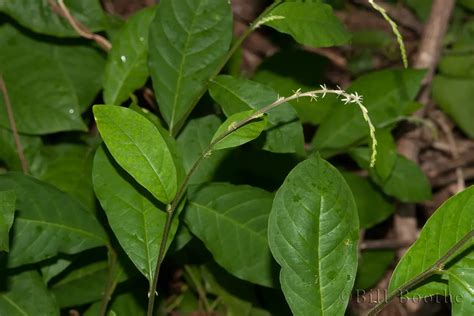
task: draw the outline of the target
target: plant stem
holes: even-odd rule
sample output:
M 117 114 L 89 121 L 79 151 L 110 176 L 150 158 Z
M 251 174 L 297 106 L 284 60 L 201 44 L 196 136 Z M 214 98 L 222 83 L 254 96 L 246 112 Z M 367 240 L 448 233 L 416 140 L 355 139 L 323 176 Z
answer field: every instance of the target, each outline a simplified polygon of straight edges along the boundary
M 368 316 L 376 315 L 397 296 L 402 295 L 411 289 L 415 286 L 424 281 L 433 275 L 440 273 L 443 269 L 446 263 L 466 244 L 474 237 L 474 230 L 472 230 L 455 244 L 439 259 L 429 268 L 413 278 L 390 293 L 387 298 L 383 300 L 378 303 L 369 311 Z
M 235 52 L 250 34 L 261 25 L 261 21 L 265 18 L 270 11 L 282 2 L 282 0 L 275 0 L 272 4 L 265 9 L 251 24 L 233 44 L 227 53 L 223 58 L 213 74 L 212 74 L 209 80 L 210 82 L 221 72 L 224 67 L 228 62 Z M 207 90 L 207 84 L 193 101 L 189 111 L 184 118 L 186 118 Z M 181 126 L 170 126 L 170 135 L 174 137 L 178 134 Z
M 0 92 L 2 93 L 9 121 L 13 136 L 16 148 L 17 153 L 21 164 L 22 170 L 24 174 L 29 174 L 29 167 L 27 159 L 25 157 L 23 148 L 17 128 L 12 106 L 9 97 L 7 88 L 5 82 L 1 73 L 0 74 Z
M 298 90 L 292 95 L 286 98 L 282 97 L 270 104 L 256 111 L 246 118 L 233 124 L 223 133 L 216 137 L 200 155 L 186 175 L 171 205 L 167 209 L 167 219 L 164 228 L 160 246 L 158 259 L 156 264 L 155 273 L 149 289 L 149 299 L 147 316 L 153 316 L 153 311 L 157 284 L 159 279 L 159 274 L 165 253 L 172 221 L 174 214 L 186 192 L 189 181 L 201 162 L 205 159 L 207 155 L 211 153 L 215 145 L 240 128 L 254 120 L 260 118 L 266 113 L 276 107 L 289 101 L 303 97 L 309 97 L 315 100 L 319 94 L 324 97 L 327 94 L 333 94 L 344 97 L 343 101 L 346 103 L 356 103 L 360 108 L 370 128 L 373 145 L 373 157 L 375 157 L 375 149 L 376 143 L 375 134 L 375 130 L 367 114 L 367 109 L 361 104 L 362 97 L 355 94 L 349 94 L 340 89 L 334 90 L 322 86 L 322 89 L 302 93 Z

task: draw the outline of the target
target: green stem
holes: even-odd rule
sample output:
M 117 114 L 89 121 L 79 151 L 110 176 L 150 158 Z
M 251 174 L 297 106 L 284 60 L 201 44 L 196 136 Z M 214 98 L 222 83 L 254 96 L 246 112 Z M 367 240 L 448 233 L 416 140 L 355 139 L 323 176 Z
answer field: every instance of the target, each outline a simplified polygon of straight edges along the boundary
M 261 13 L 242 34 L 233 44 L 216 69 L 209 79 L 210 82 L 219 74 L 239 47 L 254 30 L 258 28 L 261 24 L 262 19 L 264 19 L 269 12 L 282 2 L 282 0 L 276 0 Z M 185 117 L 186 118 L 202 97 L 208 89 L 206 85 L 193 101 L 189 111 L 188 112 Z M 179 133 L 181 126 L 174 125 L 170 129 L 170 135 L 174 137 Z
M 389 294 L 387 298 L 381 301 L 377 304 L 369 311 L 368 316 L 376 315 L 387 305 L 396 297 L 403 294 L 407 292 L 414 287 L 427 279 L 433 275 L 441 272 L 448 261 L 466 244 L 474 237 L 474 230 L 472 230 L 455 244 L 439 259 L 429 268 L 404 284 L 403 284 Z
M 153 312 L 156 290 L 159 278 L 159 274 L 164 257 L 172 221 L 174 214 L 186 192 L 188 184 L 192 176 L 200 164 L 214 148 L 214 146 L 241 127 L 256 119 L 260 118 L 266 113 L 276 107 L 289 101 L 297 99 L 301 97 L 309 97 L 316 100 L 317 95 L 335 94 L 344 97 L 347 103 L 356 103 L 362 110 L 364 117 L 368 121 L 372 137 L 372 130 L 375 130 L 370 120 L 367 115 L 367 110 L 362 104 L 360 99 L 354 99 L 358 95 L 351 95 L 342 90 L 333 90 L 322 87 L 322 89 L 302 93 L 298 90 L 292 95 L 285 98 L 281 97 L 272 103 L 256 111 L 248 117 L 232 125 L 223 133 L 216 137 L 200 155 L 186 175 L 172 203 L 167 209 L 167 219 L 165 224 L 160 246 L 158 259 L 156 264 L 155 273 L 149 289 L 149 299 L 147 316 L 152 316 Z M 375 135 L 373 137 L 374 153 L 376 144 Z

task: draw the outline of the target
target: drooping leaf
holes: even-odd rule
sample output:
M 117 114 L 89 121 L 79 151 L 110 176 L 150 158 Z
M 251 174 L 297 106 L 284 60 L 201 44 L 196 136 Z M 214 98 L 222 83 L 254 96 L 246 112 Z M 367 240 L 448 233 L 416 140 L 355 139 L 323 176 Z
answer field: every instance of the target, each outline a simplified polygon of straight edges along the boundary
M 325 47 L 346 44 L 350 39 L 350 35 L 344 28 L 342 24 L 334 14 L 330 5 L 317 2 L 302 2 L 296 1 L 294 2 L 285 2 L 279 5 L 269 13 L 269 17 L 275 17 L 267 22 L 265 24 L 283 33 L 289 34 L 299 43 L 315 47 Z
M 105 103 L 119 105 L 128 98 L 133 91 L 142 87 L 145 83 L 148 76 L 147 60 L 148 58 L 148 30 L 155 13 L 155 8 L 146 8 L 133 15 L 127 21 L 115 36 L 108 57 L 104 75 L 104 97 Z
M 103 139 L 108 149 L 118 164 L 128 172 L 136 181 L 142 185 L 160 201 L 164 203 L 168 203 L 172 201 L 177 191 L 177 181 L 176 168 L 173 161 L 173 158 L 164 140 L 154 124 L 141 115 L 134 111 L 126 108 L 108 105 L 99 105 L 94 107 L 94 114 L 97 125 Z
M 81 37 L 71 26 L 69 22 L 62 15 L 59 7 L 55 1 L 41 0 L 18 0 L 14 1 L 6 0 L 0 0 L 0 12 L 4 12 L 14 18 L 21 25 L 35 32 L 60 37 Z M 93 32 L 101 31 L 106 28 L 106 18 L 99 0 L 82 0 L 80 1 L 66 0 L 64 2 L 71 14 L 83 25 Z
M 212 142 L 218 142 L 214 145 L 214 149 L 217 150 L 239 146 L 255 139 L 262 133 L 267 123 L 267 116 L 263 115 L 261 118 L 255 119 L 244 125 L 221 139 L 221 136 L 231 130 L 235 125 L 254 114 L 255 110 L 250 110 L 237 113 L 230 116 L 227 119 L 217 130 L 212 138 Z
M 456 123 L 469 137 L 474 138 L 474 127 L 471 118 L 474 117 L 474 105 L 472 101 L 474 98 L 474 79 L 455 78 L 438 75 L 433 79 L 433 97 L 442 110 L 448 114 Z
M 12 172 L 0 176 L 0 190 L 13 189 L 17 196 L 16 209 L 16 214 L 10 251 L 8 258 L 8 266 L 13 267 L 36 262 L 56 256 L 58 253 L 73 254 L 89 249 L 104 245 L 108 242 L 105 232 L 94 215 L 84 209 L 76 200 L 71 198 L 66 194 L 47 184 L 28 176 L 19 173 Z
M 179 149 L 183 158 L 183 163 L 187 173 L 193 165 L 202 154 L 204 154 L 211 141 L 214 134 L 219 127 L 221 123 L 220 119 L 216 116 L 211 115 L 204 117 L 190 120 L 178 137 L 177 142 Z M 189 184 L 198 184 L 211 181 L 213 176 L 221 161 L 223 160 L 227 153 L 225 150 L 221 150 L 212 153 L 211 155 L 202 161 L 197 169 L 194 173 L 189 181 Z
M 161 210 L 164 206 L 158 204 L 149 193 L 137 184 L 113 159 L 103 148 L 99 148 L 95 154 L 93 169 L 93 181 L 96 194 L 107 216 L 110 225 L 121 246 L 141 273 L 151 280 L 154 272 L 164 225 L 166 220 L 166 213 Z M 178 224 L 174 221 L 170 232 L 169 243 L 171 242 L 177 228 Z
M 21 171 L 22 169 L 21 162 L 18 155 L 15 143 L 13 134 L 10 130 L 6 128 L 0 127 L 0 161 L 3 161 L 10 171 Z M 25 158 L 30 166 L 33 163 L 40 150 L 42 143 L 40 136 L 33 136 L 21 134 L 19 135 L 25 157 Z M 0 101 L 0 106 L 3 106 L 2 101 Z
M 279 95 L 271 88 L 256 82 L 226 75 L 221 75 L 212 80 L 209 89 L 211 96 L 222 106 L 224 113 L 228 116 L 243 111 L 251 109 L 258 110 L 276 101 Z M 273 109 L 268 112 L 268 123 L 263 149 L 273 152 L 282 153 L 300 153 L 304 152 L 304 139 L 302 126 L 297 117 L 297 113 L 288 103 L 284 103 Z
M 150 27 L 150 51 L 149 67 L 157 100 L 162 114 L 169 126 L 169 130 L 174 134 L 197 102 L 197 98 L 205 91 L 208 79 L 217 71 L 220 64 L 229 47 L 232 37 L 232 15 L 230 2 L 219 0 L 209 0 L 205 1 L 197 0 L 184 1 L 165 0 L 161 1 Z
M 390 265 L 393 261 L 395 257 L 395 253 L 394 250 L 368 250 L 362 252 L 360 257 L 359 266 L 354 287 L 356 290 L 364 290 L 369 289 L 373 286 L 383 277 Z
M 206 186 L 191 195 L 189 205 L 186 210 L 184 219 L 191 232 L 204 242 L 216 261 L 229 272 L 242 279 L 265 286 L 275 285 L 272 276 L 272 265 L 273 261 L 268 247 L 267 234 L 268 218 L 272 201 L 272 195 L 264 190 L 248 186 L 239 186 L 223 183 L 214 183 Z
M 371 119 L 376 128 L 384 128 L 398 118 L 405 115 L 407 104 L 414 99 L 418 91 L 425 72 L 419 70 L 407 69 L 405 70 L 385 70 L 376 72 L 362 76 L 355 80 L 348 90 L 350 92 L 356 92 L 363 97 L 363 103 L 367 108 Z M 340 100 L 335 100 L 333 104 L 333 109 L 321 124 L 313 140 L 313 144 L 317 150 L 340 150 L 348 147 L 364 139 L 369 134 L 369 130 L 357 106 L 342 104 Z
M 93 148 L 84 145 L 63 143 L 61 144 L 46 146 L 41 149 L 41 161 L 37 163 L 34 170 L 32 170 L 32 174 L 39 179 L 54 186 L 62 191 L 68 193 L 80 201 L 87 210 L 93 212 L 96 207 L 96 202 L 92 184 L 92 168 Z
M 292 170 L 276 194 L 269 220 L 269 244 L 273 255 L 282 268 L 280 272 L 280 283 L 288 303 L 294 315 L 338 315 L 344 313 L 355 278 L 357 267 L 357 246 L 359 225 L 356 206 L 350 189 L 338 171 L 318 155 L 303 161 Z
M 0 191 L 0 252 L 3 251 L 9 252 L 9 232 L 14 220 L 15 204 L 16 197 L 15 192 L 11 190 L 5 191 Z
M 48 315 L 52 316 L 60 315 L 59 310 L 53 295 L 48 290 L 38 272 L 34 271 L 27 271 L 9 278 L 8 289 L 6 292 L 0 292 L 0 315 L 17 316 L 25 316 Z
M 80 115 L 79 102 L 73 82 L 65 72 L 62 65 L 55 57 L 51 49 L 45 50 L 45 44 L 35 44 L 33 40 L 23 35 L 8 25 L 0 27 L 0 44 L 2 48 L 0 52 L 0 66 L 8 92 L 17 126 L 19 132 L 31 134 L 42 134 L 72 130 L 83 131 L 87 129 Z M 9 129 L 10 126 L 4 103 L 3 96 L 0 96 L 0 125 Z M 28 50 L 28 54 L 23 53 Z
M 371 227 L 381 222 L 391 215 L 395 210 L 395 205 L 389 201 L 387 197 L 379 190 L 377 190 L 376 186 L 368 179 L 349 172 L 342 172 L 343 175 L 353 194 L 357 206 L 360 228 L 362 229 Z
M 438 260 L 455 244 L 468 233 L 474 229 L 474 186 L 472 186 L 452 197 L 442 204 L 428 220 L 421 231 L 418 239 L 409 249 L 402 258 L 395 269 L 392 276 L 389 287 L 390 292 L 395 291 L 398 287 L 432 266 Z M 446 295 L 448 288 L 447 282 L 437 278 L 430 278 L 428 281 L 408 292 L 407 296 L 425 297 L 435 295 Z M 474 252 L 469 250 L 454 257 L 443 267 L 455 275 L 459 272 L 459 269 L 472 269 L 472 264 L 474 261 Z M 464 249 L 473 243 L 471 241 Z

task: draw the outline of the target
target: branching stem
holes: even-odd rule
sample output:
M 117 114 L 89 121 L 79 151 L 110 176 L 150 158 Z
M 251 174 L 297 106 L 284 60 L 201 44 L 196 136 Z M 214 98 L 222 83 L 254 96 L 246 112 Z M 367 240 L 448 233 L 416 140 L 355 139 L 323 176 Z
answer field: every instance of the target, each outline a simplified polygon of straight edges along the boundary
M 413 278 L 390 293 L 387 298 L 383 300 L 378 303 L 369 311 L 368 316 L 375 316 L 387 305 L 395 298 L 406 293 L 414 287 L 427 279 L 433 275 L 438 274 L 442 272 L 447 262 L 465 245 L 474 237 L 474 230 L 472 230 L 455 244 L 439 259 L 429 268 Z
M 278 97 L 276 101 L 256 111 L 246 118 L 231 125 L 231 127 L 214 139 L 203 152 L 192 166 L 186 175 L 172 203 L 167 209 L 167 218 L 162 237 L 160 247 L 159 254 L 154 275 L 153 280 L 150 284 L 149 294 L 149 301 L 147 315 L 152 316 L 153 314 L 154 304 L 159 274 L 164 257 L 174 214 L 186 192 L 189 181 L 191 177 L 197 169 L 200 164 L 213 150 L 216 145 L 225 138 L 243 126 L 254 120 L 261 118 L 265 114 L 276 107 L 289 101 L 297 99 L 301 97 L 308 97 L 315 101 L 319 96 L 323 97 L 327 94 L 334 94 L 342 97 L 342 101 L 346 104 L 351 103 L 358 105 L 365 119 L 369 126 L 370 134 L 372 141 L 372 155 L 370 165 L 373 166 L 375 162 L 377 142 L 375 136 L 375 129 L 368 115 L 368 111 L 362 103 L 362 97 L 356 93 L 350 94 L 341 89 L 327 89 L 324 85 L 318 90 L 303 92 L 297 91 L 292 95 L 288 97 Z
M 29 167 L 28 162 L 24 154 L 23 146 L 22 146 L 19 134 L 17 128 L 12 106 L 10 100 L 7 88 L 5 82 L 1 73 L 0 74 L 0 90 L 3 96 L 4 101 L 7 112 L 9 122 L 13 136 L 15 144 L 18 157 L 20 161 L 23 173 L 28 174 L 29 172 Z

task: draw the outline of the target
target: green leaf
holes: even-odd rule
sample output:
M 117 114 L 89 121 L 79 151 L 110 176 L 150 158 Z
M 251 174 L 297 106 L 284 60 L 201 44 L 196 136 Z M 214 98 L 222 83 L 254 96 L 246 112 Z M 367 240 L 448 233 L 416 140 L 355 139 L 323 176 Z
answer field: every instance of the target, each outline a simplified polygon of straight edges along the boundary
M 0 292 L 0 315 L 17 316 L 26 316 L 47 315 L 49 316 L 60 315 L 58 307 L 52 294 L 47 289 L 43 281 L 38 272 L 34 271 L 27 271 L 9 278 L 8 292 Z
M 388 125 L 405 114 L 405 108 L 409 102 L 413 100 L 416 96 L 425 73 L 424 71 L 409 69 L 404 70 L 383 70 L 362 76 L 355 80 L 348 90 L 350 92 L 356 92 L 363 97 L 363 103 L 367 108 L 371 119 L 376 128 L 382 128 Z M 327 149 L 336 150 L 344 149 L 368 137 L 369 130 L 358 107 L 353 105 L 343 105 L 340 100 L 335 100 L 333 104 L 333 109 L 321 124 L 313 140 L 313 144 L 317 150 Z
M 0 252 L 3 251 L 9 252 L 9 231 L 12 225 L 14 220 L 15 206 L 15 202 L 16 198 L 15 191 L 12 190 L 0 191 Z
M 41 149 L 41 161 L 36 164 L 32 174 L 39 179 L 50 184 L 74 197 L 84 206 L 86 210 L 93 212 L 96 208 L 96 203 L 95 196 L 93 191 L 91 174 L 92 168 L 93 148 L 83 145 L 66 143 L 61 144 L 46 146 Z
M 45 50 L 45 44 L 38 44 L 15 30 L 10 25 L 0 27 L 0 44 L 2 48 L 0 52 L 0 65 L 11 103 L 17 127 L 19 132 L 31 134 L 44 134 L 65 131 L 84 131 L 88 129 L 83 122 L 80 114 L 79 102 L 73 82 L 63 68 L 62 64 L 55 58 L 52 49 Z M 3 98 L 0 94 L 0 126 L 10 128 Z M 28 50 L 28 54 L 23 53 Z
M 248 186 L 239 186 L 223 183 L 213 183 L 204 187 L 190 196 L 189 206 L 186 210 L 184 219 L 191 232 L 203 241 L 205 245 L 212 254 L 215 260 L 230 273 L 242 279 L 265 286 L 274 286 L 272 271 L 272 265 L 273 261 L 268 247 L 267 234 L 268 217 L 272 202 L 272 195 L 264 190 Z
M 431 186 L 427 177 L 416 163 L 413 162 L 400 155 L 399 155 L 397 159 L 393 170 L 391 174 L 381 185 L 382 190 L 387 194 L 396 198 L 403 202 L 422 202 L 431 199 Z
M 110 311 L 108 315 L 111 316 L 146 316 L 146 311 L 142 305 L 137 299 L 135 293 L 126 293 L 117 296 L 112 302 L 109 309 Z M 95 316 L 99 315 L 100 311 L 101 302 L 97 302 L 90 307 L 82 316 Z
M 193 108 L 207 87 L 207 81 L 217 70 L 230 45 L 232 37 L 232 14 L 230 2 L 219 0 L 209 0 L 205 1 L 197 0 L 183 1 L 163 0 L 158 7 L 154 19 L 151 24 L 150 34 L 149 67 L 157 100 L 162 114 L 169 126 L 169 130 L 174 134 Z
M 343 315 L 346 308 L 355 279 L 357 267 L 357 247 L 359 226 L 356 205 L 350 189 L 338 171 L 326 161 L 318 156 L 314 156 L 299 164 L 291 171 L 275 196 L 269 220 L 269 244 L 273 255 L 282 268 L 280 272 L 280 283 L 288 303 L 294 315 Z
M 14 139 L 13 133 L 8 129 L 0 127 L 0 161 L 3 161 L 10 171 L 21 171 L 22 169 L 21 162 L 18 156 Z M 30 166 L 38 155 L 38 153 L 42 145 L 41 137 L 19 134 L 20 139 L 25 157 Z M 4 106 L 1 100 L 0 102 L 0 106 Z M 2 97 L 0 94 L 0 98 Z
M 144 117 L 133 110 L 121 107 L 108 105 L 96 105 L 93 109 L 96 122 L 101 135 L 108 149 L 118 164 L 128 172 L 137 182 L 143 186 L 150 192 L 160 201 L 164 203 L 168 203 L 172 201 L 177 191 L 177 174 L 173 159 L 165 141 L 154 124 Z
M 369 289 L 375 285 L 385 274 L 395 258 L 395 252 L 392 250 L 368 250 L 362 252 L 359 261 L 359 267 L 354 287 L 356 290 L 364 290 Z
M 291 35 L 295 40 L 301 44 L 316 47 L 324 47 L 340 45 L 347 43 L 350 39 L 350 35 L 344 28 L 342 24 L 333 13 L 331 6 L 321 3 L 299 2 L 284 2 L 276 7 L 269 13 L 268 20 L 265 24 L 283 33 Z
M 221 106 L 226 116 L 250 109 L 258 110 L 276 101 L 279 95 L 271 88 L 256 82 L 226 75 L 221 75 L 212 80 L 209 89 L 211 95 Z M 263 149 L 273 152 L 282 153 L 304 153 L 304 139 L 302 126 L 297 117 L 296 111 L 288 103 L 284 103 L 273 109 L 268 112 L 268 123 Z
M 137 268 L 142 273 L 151 281 L 155 267 L 163 231 L 166 220 L 166 213 L 162 211 L 164 205 L 158 205 L 151 195 L 141 187 L 119 166 L 115 162 L 111 156 L 102 147 L 97 150 L 94 160 L 93 171 L 93 181 L 96 194 L 107 216 L 108 221 L 114 233 L 120 244 Z M 173 222 L 170 233 L 169 243 L 171 242 L 177 228 L 177 222 Z
M 101 299 L 106 289 L 108 278 L 110 272 L 106 261 L 102 261 L 86 265 L 72 271 L 59 281 L 51 286 L 51 291 L 55 296 L 59 306 L 62 308 L 82 305 L 96 301 Z M 115 281 L 118 283 L 126 280 L 126 274 L 119 270 L 115 277 Z
M 474 261 L 472 261 L 469 266 L 461 269 L 456 269 L 455 273 L 449 275 L 449 292 L 451 300 L 452 315 L 456 316 L 469 315 L 474 315 L 474 271 L 473 267 Z
M 71 265 L 72 261 L 72 259 L 60 259 L 58 258 L 50 264 L 45 266 L 41 267 L 41 274 L 43 279 L 45 283 L 48 283 L 52 279 L 61 273 L 65 270 Z
M 392 276 L 389 287 L 389 291 L 392 292 L 400 286 L 430 267 L 438 260 L 455 244 L 468 233 L 474 229 L 474 186 L 472 186 L 452 197 L 442 204 L 428 220 L 421 231 L 418 239 L 409 249 L 402 258 L 395 269 Z M 435 295 L 446 295 L 448 290 L 448 286 L 446 282 L 438 278 L 431 278 L 421 285 L 409 291 L 407 296 L 425 297 Z M 458 269 L 472 269 L 472 264 L 474 261 L 474 251 L 467 251 L 450 260 L 444 269 L 455 274 Z
M 324 83 L 324 74 L 328 64 L 327 59 L 310 52 L 301 50 L 291 49 L 289 50 L 281 50 L 263 61 L 252 79 L 273 88 L 281 96 L 289 96 L 299 89 L 304 92 L 319 89 L 319 85 Z M 320 124 L 326 115 L 331 109 L 331 102 L 327 102 L 329 99 L 320 99 L 316 103 L 309 98 L 301 98 L 287 102 L 294 107 L 302 123 Z M 287 62 L 291 59 L 291 63 Z
M 474 79 L 451 78 L 439 75 L 433 79 L 433 97 L 442 110 L 449 115 L 462 130 L 465 133 L 471 138 L 474 138 L 474 126 L 471 118 L 474 117 L 474 107 L 472 101 L 474 98 Z
M 221 139 L 219 138 L 234 127 L 236 124 L 253 115 L 256 111 L 252 110 L 241 112 L 229 116 L 225 122 L 220 126 L 212 138 L 212 142 L 216 142 L 213 149 L 217 150 L 239 146 L 255 139 L 259 136 L 264 129 L 267 123 L 267 116 L 263 114 L 262 118 L 255 119 L 244 125 Z
M 12 242 L 8 259 L 8 266 L 12 268 L 54 257 L 59 253 L 74 254 L 89 249 L 108 244 L 106 233 L 96 218 L 82 207 L 77 201 L 71 198 L 66 194 L 51 186 L 28 176 L 18 173 L 8 173 L 0 176 L 0 190 L 11 189 L 15 191 L 17 199 L 16 208 L 17 212 L 13 230 Z
M 129 18 L 125 24 L 114 37 L 112 44 L 112 48 L 109 53 L 104 75 L 104 97 L 105 103 L 119 105 L 124 101 L 137 89 L 142 87 L 145 83 L 149 74 L 147 66 L 148 52 L 148 30 L 155 13 L 155 8 L 147 8 L 140 11 Z
M 391 174 L 393 170 L 397 160 L 397 150 L 395 142 L 390 132 L 386 129 L 380 129 L 376 131 L 377 145 L 377 158 L 375 164 L 375 171 L 382 181 L 386 180 Z
M 80 37 L 80 35 L 71 27 L 69 23 L 58 11 L 60 9 L 56 2 L 45 0 L 0 0 L 0 11 L 5 13 L 11 16 L 21 25 L 35 32 L 60 37 Z M 68 8 L 71 14 L 83 25 L 93 32 L 105 30 L 106 26 L 106 18 L 99 0 L 83 0 L 79 1 L 69 0 L 64 0 L 65 4 Z
M 362 177 L 350 172 L 342 172 L 343 175 L 353 194 L 357 206 L 360 228 L 363 229 L 369 228 L 383 221 L 391 215 L 395 210 L 395 205 L 389 201 L 387 197 L 380 192 L 369 179 Z
M 200 156 L 204 154 L 210 143 L 214 134 L 222 122 L 220 120 L 216 115 L 210 115 L 205 117 L 190 120 L 184 128 L 177 139 L 178 147 L 183 158 L 183 162 L 186 172 L 188 172 Z M 210 157 L 208 157 L 202 161 L 197 169 L 189 180 L 189 184 L 198 184 L 211 181 L 219 165 L 228 153 L 224 150 L 220 150 L 212 153 Z

